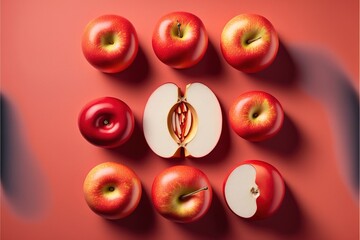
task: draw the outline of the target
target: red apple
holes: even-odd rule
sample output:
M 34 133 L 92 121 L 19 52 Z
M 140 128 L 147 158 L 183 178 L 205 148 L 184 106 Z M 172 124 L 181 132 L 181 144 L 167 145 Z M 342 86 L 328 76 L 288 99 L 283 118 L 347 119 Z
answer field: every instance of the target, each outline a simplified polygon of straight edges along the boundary
M 134 116 L 128 105 L 124 102 L 116 98 L 110 97 L 103 97 L 94 100 L 85 105 L 81 111 L 78 120 L 78 126 L 81 133 L 86 140 L 97 146 L 107 148 L 114 148 L 119 146 L 126 142 L 132 135 L 134 128 Z
M 262 141 L 271 138 L 279 132 L 283 124 L 284 114 L 283 109 L 279 101 L 271 95 L 262 91 L 251 91 L 240 95 L 231 105 L 229 113 L 229 121 L 232 128 L 239 136 L 250 141 Z
M 139 204 L 142 192 L 141 182 L 137 175 L 129 168 L 121 164 L 113 162 L 107 162 L 98 165 L 91 170 L 90 171 L 85 178 L 83 188 L 85 199 L 89 207 L 97 214 L 108 219 L 118 219 L 123 218 L 131 214 Z
M 162 17 L 157 23 L 153 32 L 152 41 L 153 50 L 160 61 L 174 68 L 182 69 L 191 67 L 198 63 L 203 57 L 206 51 L 208 44 L 208 36 L 204 25 L 198 17 L 190 13 L 184 12 L 172 12 Z
M 212 189 L 209 181 L 206 175 L 200 170 L 196 168 L 188 166 L 178 165 L 166 169 L 155 177 L 152 187 L 152 199 L 155 209 L 164 217 L 172 221 L 186 223 L 195 221 L 201 218 L 208 210 L 211 204 L 212 198 Z
M 82 50 L 85 57 L 90 64 L 102 72 L 110 73 L 114 73 L 122 71 L 128 67 L 134 60 L 138 51 L 138 38 L 134 27 L 128 20 L 123 17 L 115 15 L 104 15 L 94 19 L 87 24 L 82 37 Z
M 279 45 L 278 36 L 271 22 L 262 16 L 254 14 L 241 14 L 231 19 L 224 27 L 221 36 L 220 45 L 222 53 L 225 59 L 230 65 L 239 70 L 248 73 L 258 72 L 268 67 L 274 60 L 277 54 Z
M 237 215 L 244 218 L 253 219 L 261 219 L 266 218 L 274 214 L 281 205 L 285 194 L 285 185 L 282 177 L 278 170 L 271 165 L 265 162 L 257 160 L 248 160 L 238 165 L 229 173 L 224 182 L 223 191 L 226 202 L 229 208 Z

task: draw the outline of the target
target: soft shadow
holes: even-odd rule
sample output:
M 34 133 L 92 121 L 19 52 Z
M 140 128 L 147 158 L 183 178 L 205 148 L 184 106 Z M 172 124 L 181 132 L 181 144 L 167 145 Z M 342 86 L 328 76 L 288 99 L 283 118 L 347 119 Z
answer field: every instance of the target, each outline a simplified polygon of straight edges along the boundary
M 117 73 L 103 73 L 106 75 L 117 80 L 121 80 L 122 83 L 125 83 L 137 85 L 146 80 L 150 74 L 150 70 L 149 61 L 144 52 L 142 48 L 139 43 L 139 47 L 137 55 L 134 61 L 128 68 L 121 72 Z
M 135 162 L 140 162 L 144 159 L 146 159 L 146 156 L 150 153 L 150 149 L 146 141 L 143 133 L 142 126 L 136 118 L 135 119 L 135 124 L 133 133 L 130 139 L 125 143 L 119 147 L 112 149 L 107 149 L 107 151 L 111 154 L 123 156 L 129 159 L 136 160 Z
M 209 37 L 208 47 L 205 54 L 203 58 L 199 63 L 192 67 L 185 69 L 175 69 L 176 72 L 186 75 L 190 77 L 196 77 L 213 76 L 217 76 L 221 74 L 223 69 L 222 63 L 221 63 L 219 55 L 214 45 L 210 39 Z
M 194 239 L 220 239 L 225 237 L 229 231 L 229 225 L 227 216 L 224 207 L 221 203 L 219 197 L 215 191 L 213 191 L 213 196 L 212 203 L 208 212 L 202 218 L 195 222 L 191 223 L 176 223 L 177 226 L 182 229 L 190 232 L 194 235 Z
M 155 213 L 149 196 L 144 187 L 142 187 L 142 194 L 141 199 L 138 206 L 133 213 L 126 217 L 122 219 L 116 220 L 104 220 L 107 225 L 111 228 L 111 231 L 118 231 L 121 237 L 121 232 L 125 230 L 131 232 L 132 234 L 137 235 L 140 240 L 142 236 L 145 237 L 149 234 L 156 228 Z
M 29 146 L 24 137 L 22 130 L 21 122 L 11 104 L 5 96 L 1 93 L 1 179 L 1 183 L 3 188 L 3 192 L 14 211 L 24 217 L 31 218 L 36 218 L 41 217 L 48 205 L 49 200 L 47 196 L 49 195 L 44 176 L 40 169 L 38 160 L 34 156 Z
M 297 70 L 293 58 L 281 40 L 279 40 L 279 47 L 277 55 L 273 63 L 268 67 L 260 72 L 248 74 L 247 75 L 260 83 L 269 84 L 276 84 L 281 87 L 287 87 L 290 85 L 294 84 L 297 78 Z
M 244 220 L 245 223 L 252 227 L 262 229 L 268 229 L 269 231 L 273 231 L 286 236 L 296 235 L 298 233 L 303 231 L 304 223 L 304 217 L 299 205 L 290 188 L 286 184 L 286 191 L 284 199 L 282 204 L 276 213 L 268 218 L 263 220 L 259 220 L 249 221 Z
M 274 152 L 284 157 L 288 157 L 294 154 L 301 148 L 302 144 L 302 140 L 300 132 L 291 118 L 285 113 L 284 116 L 284 120 L 283 125 L 279 132 L 275 136 L 270 139 L 260 142 L 253 143 L 254 146 L 268 151 Z

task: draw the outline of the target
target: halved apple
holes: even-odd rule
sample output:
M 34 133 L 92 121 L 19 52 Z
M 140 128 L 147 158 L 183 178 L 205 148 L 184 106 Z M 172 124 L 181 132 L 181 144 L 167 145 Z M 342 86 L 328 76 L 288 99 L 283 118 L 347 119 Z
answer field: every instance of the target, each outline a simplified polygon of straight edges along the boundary
M 184 94 L 176 84 L 172 83 L 165 83 L 155 90 L 149 98 L 144 110 L 143 121 L 143 129 L 146 141 L 152 150 L 158 155 L 165 158 L 178 157 L 183 156 L 202 157 L 210 153 L 216 145 L 220 137 L 222 129 L 222 114 L 220 105 L 214 93 L 206 86 L 200 83 L 194 83 L 187 85 Z

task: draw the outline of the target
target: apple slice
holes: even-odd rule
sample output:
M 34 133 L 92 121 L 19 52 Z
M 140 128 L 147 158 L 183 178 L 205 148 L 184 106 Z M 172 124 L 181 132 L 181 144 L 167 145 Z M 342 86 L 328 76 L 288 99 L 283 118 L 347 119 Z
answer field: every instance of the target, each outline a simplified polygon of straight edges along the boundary
M 225 179 L 223 191 L 226 202 L 229 208 L 237 215 L 244 218 L 253 219 L 262 219 L 270 216 L 275 213 L 277 209 L 281 206 L 285 193 L 285 185 L 283 179 L 278 170 L 271 165 L 265 162 L 257 160 L 248 160 L 236 166 Z
M 194 83 L 187 85 L 185 92 L 182 96 L 181 91 L 177 85 L 173 83 L 166 83 L 155 90 L 149 98 L 144 110 L 143 121 L 143 128 L 146 141 L 152 150 L 158 155 L 165 158 L 185 156 L 190 156 L 198 158 L 206 155 L 212 151 L 216 145 L 220 137 L 222 128 L 222 114 L 220 105 L 214 93 L 206 86 L 200 83 Z

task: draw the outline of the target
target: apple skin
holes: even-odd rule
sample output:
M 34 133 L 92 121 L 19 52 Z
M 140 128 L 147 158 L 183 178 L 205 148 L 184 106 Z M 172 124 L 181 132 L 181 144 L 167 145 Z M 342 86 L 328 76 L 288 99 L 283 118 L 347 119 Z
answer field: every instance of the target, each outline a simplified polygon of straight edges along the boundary
M 221 35 L 220 44 L 222 55 L 228 63 L 235 68 L 246 73 L 252 73 L 260 71 L 268 67 L 274 60 L 277 54 L 279 46 L 279 41 L 277 33 L 270 21 L 264 17 L 256 14 L 241 14 L 231 19 L 224 27 Z
M 89 171 L 84 181 L 83 188 L 85 200 L 92 211 L 101 216 L 107 219 L 118 219 L 123 218 L 131 214 L 137 207 L 141 199 L 142 189 L 141 182 L 139 178 L 132 169 L 126 166 L 115 162 L 106 162 L 96 166 Z
M 255 142 L 266 140 L 276 135 L 280 130 L 283 124 L 284 118 L 284 111 L 279 101 L 274 97 L 268 93 L 261 91 L 250 91 L 240 95 L 240 96 L 235 99 L 230 107 L 229 114 L 229 121 L 232 128 L 239 136 L 247 140 Z
M 256 213 L 251 217 L 246 219 L 254 220 L 258 220 L 267 218 L 273 215 L 280 207 L 283 201 L 285 194 L 285 184 L 282 176 L 278 170 L 273 166 L 263 161 L 259 160 L 247 160 L 237 165 L 231 170 L 227 176 L 224 181 L 223 188 L 223 192 L 225 195 L 225 187 L 228 177 L 233 170 L 242 165 L 248 164 L 253 166 L 256 170 L 256 179 L 255 181 L 260 191 L 260 196 L 256 199 L 257 209 Z M 230 210 L 232 210 L 227 201 L 226 202 Z M 226 201 L 226 197 L 224 196 L 224 197 Z
M 125 102 L 113 97 L 103 97 L 94 100 L 86 104 L 82 109 L 79 115 L 78 122 L 78 126 L 81 133 L 84 138 L 91 143 L 97 146 L 107 148 L 114 148 L 121 145 L 130 139 L 134 129 L 134 116 L 131 109 Z
M 181 69 L 192 67 L 198 63 L 204 56 L 208 45 L 208 34 L 202 21 L 198 17 L 191 13 L 185 12 L 171 12 L 160 18 L 154 29 L 152 39 L 152 44 L 155 55 L 164 63 L 174 68 Z M 178 35 L 178 23 L 180 23 L 181 38 Z
M 212 189 L 209 181 L 206 175 L 200 170 L 190 166 L 178 165 L 166 169 L 155 177 L 152 187 L 152 200 L 155 208 L 161 215 L 169 220 L 182 223 L 187 223 L 196 221 L 204 216 L 210 207 L 212 199 Z M 184 199 L 181 199 L 181 196 L 202 188 L 207 186 L 208 188 Z
M 138 51 L 138 38 L 134 27 L 128 20 L 123 17 L 115 15 L 103 15 L 90 21 L 85 28 L 82 38 L 82 50 L 85 57 L 92 66 L 105 73 L 115 73 L 120 72 L 128 68 L 135 59 Z

